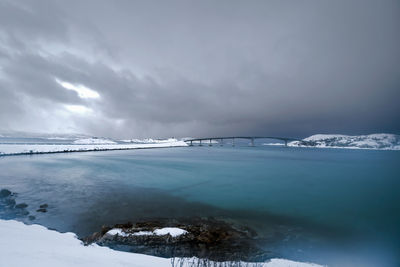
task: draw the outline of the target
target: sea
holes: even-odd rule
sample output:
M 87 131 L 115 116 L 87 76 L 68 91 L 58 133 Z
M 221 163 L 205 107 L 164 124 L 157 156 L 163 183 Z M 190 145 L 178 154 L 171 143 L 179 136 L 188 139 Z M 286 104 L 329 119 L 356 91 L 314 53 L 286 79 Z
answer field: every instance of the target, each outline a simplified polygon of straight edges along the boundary
M 189 147 L 55 154 L 8 156 L 0 157 L 0 189 L 7 189 L 14 193 L 16 204 L 24 203 L 22 211 L 12 210 L 0 204 L 0 219 L 14 219 L 30 224 L 39 224 L 61 232 L 73 232 L 82 238 L 100 230 L 103 225 L 169 218 L 215 218 L 251 228 L 257 233 L 256 243 L 275 257 L 334 266 L 400 266 L 400 151 L 392 151 L 316 148 L 300 148 L 257 144 L 253 147 L 244 144 L 235 146 L 215 144 Z M 37 211 L 43 204 L 47 205 L 46 212 Z

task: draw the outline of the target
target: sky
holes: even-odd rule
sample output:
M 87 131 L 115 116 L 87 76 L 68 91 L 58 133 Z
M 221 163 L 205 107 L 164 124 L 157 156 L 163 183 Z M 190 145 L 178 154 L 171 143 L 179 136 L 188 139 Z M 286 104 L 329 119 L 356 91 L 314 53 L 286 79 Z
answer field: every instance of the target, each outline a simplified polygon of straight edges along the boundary
M 11 131 L 54 133 L 79 133 L 117 138 L 143 138 L 228 136 L 237 135 L 277 135 L 291 137 L 303 137 L 317 133 L 365 134 L 383 132 L 400 134 L 400 0 L 379 0 L 292 1 L 282 0 L 159 1 L 53 0 L 0 0 L 0 132 Z

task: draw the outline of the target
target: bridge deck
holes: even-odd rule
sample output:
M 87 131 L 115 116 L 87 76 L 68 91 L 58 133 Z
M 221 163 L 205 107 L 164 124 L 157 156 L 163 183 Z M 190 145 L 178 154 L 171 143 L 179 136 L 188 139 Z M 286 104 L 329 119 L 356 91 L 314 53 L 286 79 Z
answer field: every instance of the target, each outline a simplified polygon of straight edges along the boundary
M 251 140 L 251 145 L 254 146 L 254 140 L 257 139 L 273 139 L 277 140 L 284 141 L 286 147 L 288 141 L 298 141 L 302 139 L 284 137 L 262 136 L 232 136 L 230 137 L 216 137 L 198 138 L 194 138 L 185 140 L 185 142 L 190 142 L 191 147 L 192 146 L 194 142 L 198 141 L 200 142 L 200 146 L 202 145 L 202 141 L 209 141 L 209 145 L 211 146 L 212 144 L 212 140 L 217 140 L 222 141 L 227 139 L 232 139 L 232 144 L 234 147 L 235 143 L 235 139 L 247 139 Z M 221 143 L 222 146 L 222 142 L 221 141 Z
M 295 141 L 299 141 L 302 139 L 296 138 L 282 137 L 278 137 L 266 136 L 268 137 L 260 136 L 233 136 L 231 137 L 214 137 L 198 138 L 194 138 L 185 140 L 185 142 L 198 141 L 211 140 L 215 140 L 234 139 L 273 139 L 280 140 Z

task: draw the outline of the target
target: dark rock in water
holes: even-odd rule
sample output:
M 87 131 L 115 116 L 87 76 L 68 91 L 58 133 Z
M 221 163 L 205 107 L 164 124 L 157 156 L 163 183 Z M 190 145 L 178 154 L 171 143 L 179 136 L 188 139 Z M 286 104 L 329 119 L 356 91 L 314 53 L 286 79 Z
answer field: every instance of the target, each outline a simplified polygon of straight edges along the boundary
M 9 196 L 13 193 L 7 189 L 3 189 L 1 190 L 0 191 L 0 198 L 4 198 Z
M 31 220 L 31 221 L 36 219 L 36 217 L 32 215 L 28 216 L 28 219 Z
M 25 210 L 22 210 L 20 213 L 20 215 L 25 216 L 29 215 L 29 211 Z
M 40 212 L 44 213 L 47 212 L 47 209 L 45 208 L 40 208 L 35 211 Z
M 25 203 L 22 203 L 18 204 L 14 207 L 20 209 L 24 209 L 28 207 L 29 206 Z
M 88 244 L 95 242 L 100 245 L 107 246 L 115 249 L 170 258 L 171 257 L 192 257 L 205 258 L 216 261 L 264 261 L 272 256 L 256 246 L 256 233 L 252 230 L 246 227 L 235 226 L 219 220 L 197 218 L 188 220 L 166 220 L 145 222 L 120 224 L 115 225 L 112 227 L 105 227 L 99 232 L 83 240 Z M 157 235 L 132 235 L 141 231 L 151 232 L 164 227 L 175 227 L 188 231 L 186 234 L 174 237 L 168 234 L 163 236 Z M 126 235 L 111 235 L 106 233 L 112 228 L 118 228 L 123 230 Z
M 16 202 L 14 198 L 6 198 L 4 201 L 5 206 L 10 207 L 14 207 L 16 204 Z
M 40 208 L 35 211 L 39 212 L 42 212 L 43 213 L 47 212 L 48 204 L 43 204 L 38 207 Z

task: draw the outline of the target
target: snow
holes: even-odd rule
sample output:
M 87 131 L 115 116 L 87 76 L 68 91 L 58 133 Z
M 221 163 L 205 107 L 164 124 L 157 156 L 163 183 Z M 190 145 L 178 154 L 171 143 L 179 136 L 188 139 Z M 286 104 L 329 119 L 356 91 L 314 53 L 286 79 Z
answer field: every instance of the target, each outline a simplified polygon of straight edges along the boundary
M 124 237 L 126 237 L 132 235 L 136 236 L 149 235 L 157 235 L 159 236 L 168 235 L 168 234 L 173 237 L 177 237 L 184 234 L 188 233 L 187 231 L 179 228 L 173 227 L 165 227 L 167 228 L 163 228 L 157 229 L 151 232 L 152 231 L 142 231 L 136 232 L 131 234 L 123 232 L 123 230 L 119 228 L 115 228 L 108 231 L 106 234 L 111 235 L 118 235 Z
M 148 231 L 141 231 L 133 233 L 134 236 L 143 236 L 152 235 L 155 233 Z
M 261 145 L 268 146 L 285 146 L 285 144 L 283 143 L 264 143 Z
M 85 144 L 0 144 L 0 155 L 12 155 L 33 154 L 48 153 L 71 152 L 96 151 L 113 150 L 141 149 L 148 148 L 180 147 L 188 145 L 183 141 L 174 141 L 172 142 L 167 142 L 151 144 Z
M 79 139 L 74 141 L 73 143 L 76 144 L 115 144 L 117 143 L 111 140 L 99 138 L 87 138 L 85 139 Z
M 128 139 L 118 140 L 121 142 L 128 143 L 132 143 L 149 144 L 164 143 L 177 142 L 178 140 L 174 138 L 164 139 L 157 139 L 147 138 L 145 139 Z
M 122 231 L 123 230 L 119 228 L 115 228 L 111 230 L 110 230 L 105 234 L 110 235 L 118 235 L 124 237 L 128 236 L 130 235 Z
M 102 247 L 97 245 L 83 246 L 82 242 L 76 238 L 75 234 L 71 233 L 59 233 L 38 225 L 26 225 L 20 222 L 9 220 L 0 220 L 0 266 L 8 266 L 21 267 L 25 266 L 36 267 L 50 267 L 54 266 L 61 267 L 106 267 L 110 266 L 121 267 L 145 267 L 143 266 L 171 267 L 171 259 L 162 258 L 134 253 L 116 251 L 106 247 Z M 256 264 L 246 263 L 246 266 L 283 267 L 316 267 L 321 266 L 316 264 L 297 262 L 284 259 L 274 259 L 262 264 L 258 263 Z M 188 258 L 184 259 L 176 259 L 175 262 L 183 267 L 193 266 L 197 258 Z
M 158 235 L 160 236 L 169 234 L 170 235 L 173 237 L 175 237 L 189 233 L 187 231 L 179 228 L 171 227 L 169 228 L 156 229 L 156 230 L 152 232 L 156 235 Z
M 400 150 L 400 135 L 381 133 L 383 134 L 379 134 L 361 135 L 355 136 L 336 134 L 317 134 L 306 138 L 301 141 L 296 141 L 288 143 L 288 146 L 297 147 L 307 147 L 330 148 L 337 148 L 360 149 L 366 149 L 389 150 Z

